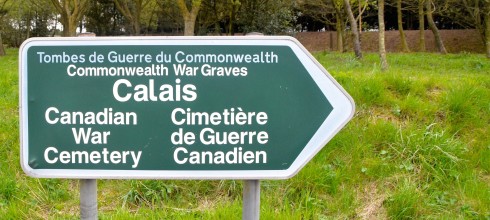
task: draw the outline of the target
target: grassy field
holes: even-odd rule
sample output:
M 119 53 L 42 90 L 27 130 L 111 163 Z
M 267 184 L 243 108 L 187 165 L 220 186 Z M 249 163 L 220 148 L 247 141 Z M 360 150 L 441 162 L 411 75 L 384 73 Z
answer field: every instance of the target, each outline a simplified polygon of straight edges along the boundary
M 262 181 L 261 208 L 261 219 L 348 219 L 352 218 L 393 219 L 490 219 L 490 61 L 481 55 L 455 54 L 442 56 L 434 54 L 389 54 L 390 70 L 381 73 L 376 54 L 367 54 L 364 60 L 358 61 L 352 58 L 352 54 L 316 53 L 316 57 L 337 80 L 354 98 L 357 110 L 354 118 L 299 174 L 289 180 L 271 181 Z M 0 219 L 75 219 L 79 218 L 78 181 L 59 179 L 35 179 L 26 176 L 20 168 L 19 157 L 18 81 L 17 50 L 10 49 L 5 57 L 0 58 Z M 242 181 L 209 181 L 99 180 L 98 185 L 99 214 L 101 219 L 241 219 L 241 205 Z

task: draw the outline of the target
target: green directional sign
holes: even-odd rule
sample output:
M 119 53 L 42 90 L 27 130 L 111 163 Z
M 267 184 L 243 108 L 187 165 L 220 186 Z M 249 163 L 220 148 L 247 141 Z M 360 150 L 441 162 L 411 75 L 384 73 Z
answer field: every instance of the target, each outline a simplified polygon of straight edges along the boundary
M 272 179 L 289 178 L 298 172 L 353 116 L 354 102 L 326 71 L 293 37 L 259 37 L 133 38 L 33 38 L 24 43 L 20 51 L 21 163 L 26 174 L 36 177 L 93 178 L 219 179 Z

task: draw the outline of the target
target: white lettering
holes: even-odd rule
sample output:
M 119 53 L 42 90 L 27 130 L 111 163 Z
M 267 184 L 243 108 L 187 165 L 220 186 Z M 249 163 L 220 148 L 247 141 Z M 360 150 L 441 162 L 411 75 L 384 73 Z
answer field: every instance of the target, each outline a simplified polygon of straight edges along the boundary
M 56 148 L 52 147 L 49 147 L 45 150 L 44 155 L 45 161 L 51 164 L 56 163 L 58 159 L 56 156 L 54 159 L 49 159 L 49 152 L 51 151 L 56 154 L 58 153 L 58 150 Z
M 178 147 L 174 152 L 174 161 L 178 164 L 238 164 L 244 164 L 242 163 L 250 164 L 254 163 L 258 164 L 262 163 L 263 164 L 267 164 L 267 153 L 264 151 L 243 151 L 243 147 L 235 147 L 231 150 L 226 152 L 220 151 L 211 152 L 213 151 L 189 151 L 183 147 Z
M 182 160 L 181 161 L 178 157 L 179 152 L 183 152 L 183 154 L 187 154 L 188 152 L 185 148 L 181 147 L 177 148 L 174 152 L 174 156 L 173 154 L 174 160 L 175 162 L 179 164 L 184 164 L 186 163 L 188 159 L 186 158 L 185 158 Z
M 142 155 L 142 151 L 108 151 L 107 148 L 103 148 L 102 152 L 98 151 L 94 151 L 90 152 L 86 151 L 58 151 L 58 149 L 54 147 L 48 147 L 44 152 L 44 158 L 47 163 L 52 164 L 59 162 L 65 164 L 69 163 L 76 164 L 96 164 L 101 163 L 101 161 L 105 164 L 127 164 L 129 160 L 127 159 L 132 159 L 133 162 L 131 166 L 133 168 L 137 168 Z
M 113 90 L 113 94 L 116 100 L 121 101 L 119 102 L 124 102 L 128 101 L 131 97 L 131 93 L 127 94 L 123 97 L 119 95 L 119 86 L 120 84 L 124 84 L 128 87 L 130 87 L 132 86 L 130 82 L 128 80 L 124 79 L 119 79 L 114 83 Z
M 58 109 L 54 107 L 50 107 L 46 110 L 45 115 L 45 117 L 46 121 L 50 124 L 56 124 L 58 122 L 59 118 L 54 118 L 52 121 L 51 118 L 49 116 L 51 111 L 52 112 L 53 112 L 57 114 L 59 113 Z

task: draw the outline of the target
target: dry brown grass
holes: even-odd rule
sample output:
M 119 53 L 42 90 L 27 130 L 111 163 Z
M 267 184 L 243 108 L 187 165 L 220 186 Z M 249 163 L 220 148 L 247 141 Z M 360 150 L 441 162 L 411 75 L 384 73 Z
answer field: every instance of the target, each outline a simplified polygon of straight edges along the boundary
M 383 204 L 386 198 L 386 192 L 383 192 L 381 188 L 380 190 L 377 183 L 372 182 L 366 185 L 365 185 L 361 192 L 359 192 L 359 197 L 361 206 L 356 210 L 358 218 L 365 220 L 378 219 L 387 219 L 386 211 L 383 206 Z

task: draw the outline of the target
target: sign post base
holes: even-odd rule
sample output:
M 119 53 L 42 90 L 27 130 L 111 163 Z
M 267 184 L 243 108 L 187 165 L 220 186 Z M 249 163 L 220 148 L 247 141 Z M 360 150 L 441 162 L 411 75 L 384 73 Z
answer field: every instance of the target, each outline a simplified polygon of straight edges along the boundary
M 245 220 L 258 220 L 260 217 L 260 181 L 258 180 L 244 180 L 243 197 L 243 210 L 242 219 Z
M 97 180 L 95 179 L 80 179 L 80 214 L 82 220 L 94 220 L 98 219 L 97 200 Z

